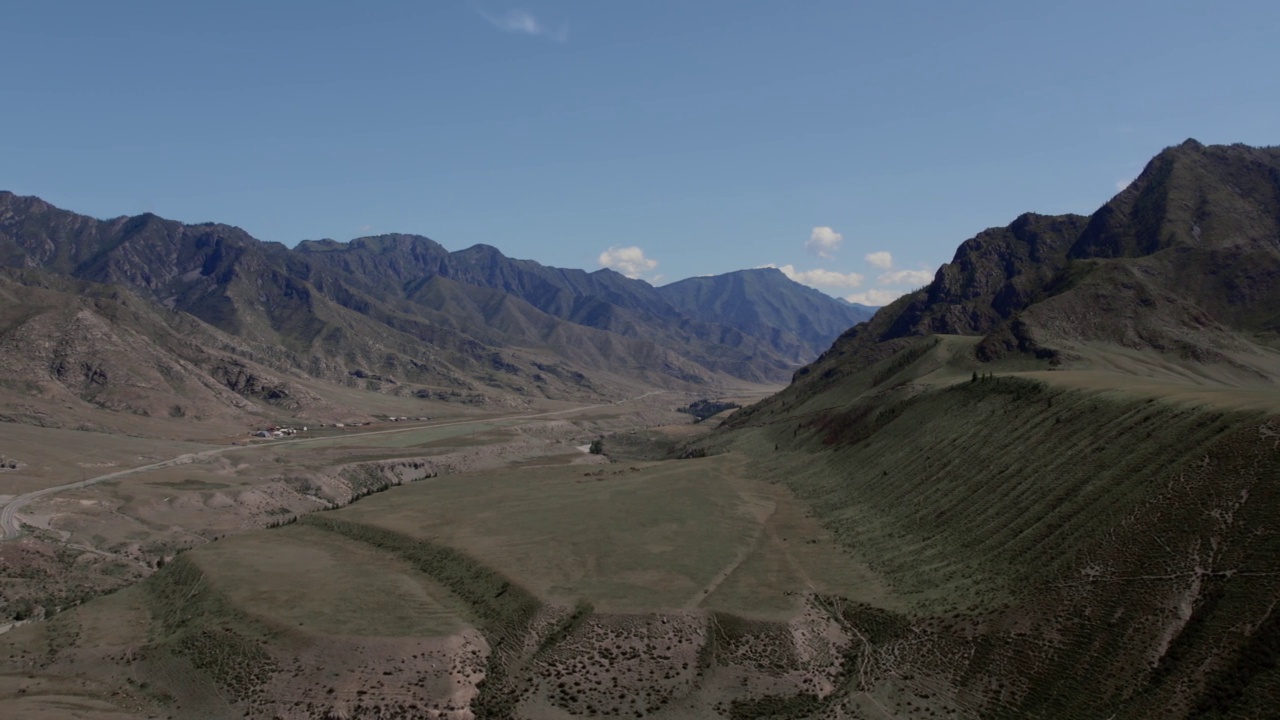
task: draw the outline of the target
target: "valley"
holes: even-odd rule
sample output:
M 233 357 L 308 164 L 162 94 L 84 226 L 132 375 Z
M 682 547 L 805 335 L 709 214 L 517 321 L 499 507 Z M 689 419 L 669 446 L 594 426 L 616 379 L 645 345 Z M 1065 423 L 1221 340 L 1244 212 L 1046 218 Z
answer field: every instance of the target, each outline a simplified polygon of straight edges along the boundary
M 150 217 L 97 222 L 27 199 L 4 198 L 10 257 L 0 358 L 12 371 L 3 393 L 1 551 L 0 715 L 27 718 L 727 718 L 1267 718 L 1280 698 L 1280 304 L 1280 150 L 1188 142 L 1157 155 L 1137 178 L 1091 216 L 1026 214 L 963 242 L 930 283 L 854 323 L 774 272 L 745 271 L 664 286 L 510 260 L 486 245 L 450 254 L 424 238 L 393 235 L 276 249 L 225 226 L 190 226 Z M 138 253 L 152 253 L 165 272 L 139 277 Z M 306 428 L 273 438 L 272 427 Z
M 636 717 L 1015 717 L 1030 711 L 1075 718 L 1128 705 L 1137 717 L 1168 702 L 1195 702 L 1216 686 L 1189 684 L 1191 669 L 1231 651 L 1195 628 L 1267 616 L 1268 597 L 1280 590 L 1280 556 L 1263 528 L 1280 500 L 1268 480 L 1280 474 L 1278 392 L 1154 374 L 1142 383 L 1108 383 L 1106 372 L 1009 367 L 975 380 L 975 343 L 959 337 L 943 339 L 871 387 L 855 404 L 872 412 L 832 415 L 828 396 L 771 421 L 767 401 L 727 416 L 732 433 L 673 411 L 680 401 L 660 393 L 602 406 L 267 442 L 255 447 L 224 446 L 198 462 L 126 474 L 115 489 L 94 485 L 35 501 L 23 519 L 68 536 L 60 541 L 144 560 L 117 516 L 205 533 L 144 581 L 6 632 L 2 705 L 25 717 L 55 717 L 69 707 L 86 717 Z M 265 461 L 291 475 L 308 471 L 327 506 L 301 505 L 277 516 L 250 498 L 290 507 L 269 479 L 246 470 Z M 113 506 L 114 521 L 62 506 L 96 494 Z M 388 487 L 348 505 L 316 474 L 324 469 L 348 483 L 351 497 Z M 1255 689 L 1232 702 L 1259 702 L 1276 678 L 1263 669 L 1249 676 Z M 587 436 L 604 437 L 602 457 L 575 448 Z M 1098 646 L 1122 617 L 1125 634 Z M 991 433 L 992 416 L 1017 429 Z

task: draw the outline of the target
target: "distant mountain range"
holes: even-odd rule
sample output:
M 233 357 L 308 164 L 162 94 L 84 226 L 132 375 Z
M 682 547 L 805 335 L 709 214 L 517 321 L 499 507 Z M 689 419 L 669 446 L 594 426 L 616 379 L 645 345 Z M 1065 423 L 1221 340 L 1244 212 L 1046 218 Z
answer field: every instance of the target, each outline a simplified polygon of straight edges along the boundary
M 225 393 L 278 404 L 307 404 L 288 383 L 290 375 L 403 392 L 518 395 L 563 398 L 607 396 L 637 383 L 666 387 L 716 386 L 729 381 L 777 382 L 820 353 L 845 329 L 870 317 L 872 309 L 839 302 L 767 268 L 689 280 L 660 288 L 609 270 L 589 272 L 512 259 L 487 244 L 452 252 L 424 236 L 391 234 L 343 242 L 306 240 L 294 248 L 256 240 L 237 227 L 210 223 L 189 225 L 148 214 L 102 221 L 57 208 L 38 199 L 0 191 L 0 289 L 8 292 L 0 340 L 14 355 L 0 357 L 21 380 L 10 386 L 29 393 L 65 393 L 102 406 L 149 415 L 226 405 Z M 182 400 L 197 387 L 209 396 L 200 401 Z M 97 331 L 74 330 L 87 323 Z
M 753 337 L 768 338 L 771 347 L 798 361 L 810 353 L 814 347 L 825 349 L 833 339 L 850 327 L 871 317 L 877 308 L 837 300 L 842 312 L 833 311 L 830 296 L 791 281 L 779 270 L 770 267 L 733 272 L 721 275 L 690 278 L 658 288 L 660 295 L 687 316 L 700 321 L 727 325 Z

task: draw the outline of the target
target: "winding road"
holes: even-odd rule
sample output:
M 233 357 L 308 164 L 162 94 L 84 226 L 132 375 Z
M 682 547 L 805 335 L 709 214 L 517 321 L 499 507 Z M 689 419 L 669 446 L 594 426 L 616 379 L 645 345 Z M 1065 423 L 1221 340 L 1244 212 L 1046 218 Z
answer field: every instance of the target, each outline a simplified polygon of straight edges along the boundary
M 0 542 L 16 538 L 21 535 L 21 523 L 16 515 L 23 507 L 38 499 L 64 491 L 83 488 L 106 481 L 155 470 L 202 461 L 226 452 L 256 448 L 273 448 L 285 445 L 334 440 L 333 435 L 315 438 L 300 438 L 248 446 L 232 445 L 195 453 L 188 453 L 166 460 L 137 467 L 118 471 L 79 481 L 40 489 L 15 497 L 0 509 Z M 663 394 L 664 391 L 652 391 L 635 397 L 614 402 L 541 413 L 516 415 L 402 427 L 391 429 L 354 433 L 338 437 L 351 438 L 408 432 L 422 429 L 537 418 L 568 414 L 582 411 L 634 402 L 654 395 Z

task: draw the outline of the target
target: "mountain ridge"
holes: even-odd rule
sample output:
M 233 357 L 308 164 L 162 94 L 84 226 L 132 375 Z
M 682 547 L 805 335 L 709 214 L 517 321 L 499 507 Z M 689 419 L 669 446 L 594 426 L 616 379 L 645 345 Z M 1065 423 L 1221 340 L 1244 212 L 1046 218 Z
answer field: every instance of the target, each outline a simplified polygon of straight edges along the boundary
M 912 606 L 902 617 L 918 654 L 897 647 L 883 679 L 859 678 L 858 691 L 890 697 L 916 679 L 916 698 L 950 698 L 971 717 L 1116 718 L 1266 717 L 1273 714 L 1280 681 L 1276 656 L 1280 595 L 1276 434 L 1280 412 L 1280 148 L 1204 145 L 1190 140 L 1159 153 L 1134 182 L 1089 216 L 1026 214 L 963 242 L 929 285 L 892 303 L 845 333 L 783 391 L 731 415 L 714 436 L 682 449 L 683 456 L 747 453 L 752 466 L 806 500 L 848 553 L 867 562 L 886 587 Z
M 18 283 L 35 271 L 99 286 L 129 288 L 135 299 L 205 323 L 228 351 L 260 358 L 277 372 L 349 384 L 353 373 L 398 378 L 398 387 L 381 386 L 383 391 L 408 392 L 413 384 L 541 397 L 566 398 L 618 394 L 636 383 L 681 389 L 779 381 L 819 352 L 823 343 L 798 343 L 775 326 L 756 325 L 745 329 L 688 315 L 648 284 L 606 269 L 594 272 L 545 266 L 532 260 L 511 259 L 487 244 L 451 252 L 424 235 L 386 234 L 348 241 L 309 240 L 292 247 L 257 240 L 240 228 L 218 223 L 187 224 L 150 214 L 99 220 L 58 208 L 40 199 L 0 191 L 0 266 L 27 273 L 9 278 Z M 848 310 L 830 299 L 815 311 L 847 318 Z M 812 292 L 794 283 L 778 292 L 800 294 Z
M 1091 344 L 1100 343 L 1248 365 L 1248 356 L 1259 348 L 1274 347 L 1280 324 L 1280 171 L 1280 148 L 1202 145 L 1192 140 L 1166 149 L 1152 159 L 1134 182 L 1089 216 L 1023 214 L 1006 227 L 991 228 L 960 244 L 952 261 L 941 267 L 930 284 L 887 305 L 870 321 L 849 329 L 814 363 L 799 370 L 792 380 L 823 385 L 896 353 L 916 339 L 935 334 L 977 335 L 976 359 L 986 362 L 1022 356 L 1066 368 L 1086 362 Z M 1260 376 L 1267 372 L 1260 366 L 1247 371 Z
M 735 271 L 714 276 L 692 277 L 658 287 L 659 294 L 688 315 L 709 322 L 716 320 L 750 334 L 775 333 L 774 346 L 791 348 L 791 356 L 802 362 L 809 347 L 828 345 L 845 329 L 870 318 L 873 313 L 861 306 L 841 303 L 837 306 L 841 312 L 831 312 L 830 297 L 812 288 L 803 288 L 789 293 L 785 291 L 793 282 L 776 268 L 759 268 Z

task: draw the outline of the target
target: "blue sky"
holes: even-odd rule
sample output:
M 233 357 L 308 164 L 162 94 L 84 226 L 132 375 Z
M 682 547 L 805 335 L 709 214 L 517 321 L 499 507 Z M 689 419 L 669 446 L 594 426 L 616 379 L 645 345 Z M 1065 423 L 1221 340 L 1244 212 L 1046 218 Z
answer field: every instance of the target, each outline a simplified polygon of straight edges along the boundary
M 964 239 L 1026 211 L 1090 213 L 1107 200 L 1160 149 L 1192 136 L 1206 143 L 1280 144 L 1280 2 L 1251 2 L 748 2 L 744 0 L 311 2 L 37 2 L 9 4 L 0 28 L 0 66 L 6 69 L 0 114 L 0 187 L 102 218 L 147 211 L 189 222 L 213 220 L 241 226 L 260 239 L 284 242 L 394 232 L 420 233 L 456 250 L 481 242 L 547 264 L 595 269 L 603 262 L 658 283 L 771 263 L 830 293 L 877 305 L 925 281 Z

